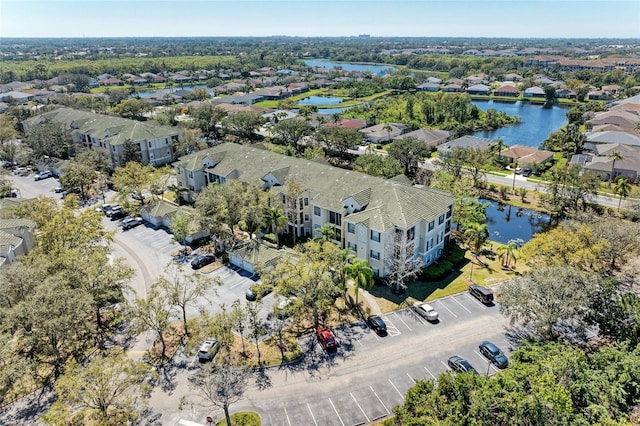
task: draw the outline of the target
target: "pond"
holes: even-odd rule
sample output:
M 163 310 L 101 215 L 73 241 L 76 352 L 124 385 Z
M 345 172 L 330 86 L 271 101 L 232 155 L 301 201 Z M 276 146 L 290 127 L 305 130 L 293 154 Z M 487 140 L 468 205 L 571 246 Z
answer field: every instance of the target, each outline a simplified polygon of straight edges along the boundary
M 202 88 L 206 89 L 210 94 L 213 91 L 205 85 L 185 85 L 181 87 L 179 85 L 175 85 L 172 87 L 163 89 L 159 89 L 150 91 L 143 91 L 130 95 L 130 97 L 134 97 L 147 98 L 154 95 L 163 95 L 175 92 L 179 90 L 191 91 L 197 88 Z
M 520 145 L 528 146 L 538 148 L 545 139 L 553 132 L 558 130 L 564 126 L 568 121 L 566 115 L 568 108 L 556 105 L 549 107 L 541 105 L 534 105 L 527 102 L 520 101 L 512 102 L 496 102 L 493 100 L 485 101 L 473 100 L 472 103 L 484 111 L 492 108 L 500 112 L 504 112 L 510 115 L 516 115 L 521 118 L 521 122 L 515 125 L 501 128 L 490 131 L 484 131 L 476 132 L 473 136 L 488 138 L 495 140 L 502 137 L 504 143 L 509 146 Z
M 364 72 L 370 72 L 373 74 L 381 76 L 387 75 L 393 73 L 396 69 L 395 67 L 386 65 L 376 65 L 341 62 L 335 62 L 319 59 L 310 59 L 302 61 L 308 66 L 313 67 L 324 68 L 329 70 L 332 69 L 340 68 L 345 71 Z
M 502 204 L 494 201 L 482 200 L 481 201 L 491 203 L 486 211 L 489 234 L 490 240 L 505 244 L 509 241 L 519 239 L 526 243 L 532 238 L 534 234 L 546 231 L 556 226 L 551 220 L 550 216 L 535 211 Z
M 311 96 L 306 98 L 302 99 L 298 102 L 298 105 L 336 105 L 342 103 L 343 99 L 339 97 L 319 96 Z

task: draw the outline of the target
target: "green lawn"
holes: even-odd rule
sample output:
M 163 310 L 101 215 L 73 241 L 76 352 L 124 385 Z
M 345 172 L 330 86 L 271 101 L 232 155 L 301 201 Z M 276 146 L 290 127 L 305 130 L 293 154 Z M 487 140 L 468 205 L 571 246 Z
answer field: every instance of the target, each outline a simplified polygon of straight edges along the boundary
M 528 269 L 525 265 L 516 264 L 515 270 L 503 269 L 497 251 L 501 244 L 496 242 L 488 242 L 484 251 L 478 260 L 483 264 L 474 263 L 472 271 L 471 256 L 467 251 L 463 264 L 455 268 L 441 280 L 429 282 L 417 281 L 409 284 L 405 293 L 401 295 L 393 294 L 388 286 L 376 286 L 370 290 L 383 313 L 392 311 L 409 306 L 416 300 L 431 300 L 459 293 L 467 290 L 471 276 L 474 282 L 481 285 L 488 286 L 517 277 Z

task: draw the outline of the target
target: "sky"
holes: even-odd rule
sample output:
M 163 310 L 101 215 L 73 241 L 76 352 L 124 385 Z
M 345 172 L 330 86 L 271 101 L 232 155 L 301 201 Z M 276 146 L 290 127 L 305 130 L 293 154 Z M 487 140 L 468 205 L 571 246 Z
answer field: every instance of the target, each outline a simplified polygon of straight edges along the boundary
M 492 1 L 470 0 L 281 0 L 125 0 L 0 0 L 0 38 L 11 37 L 182 37 L 205 36 L 262 36 L 281 35 L 307 37 L 320 36 L 353 36 L 361 34 L 382 37 L 472 37 L 549 38 L 640 38 L 640 0 L 496 0 Z

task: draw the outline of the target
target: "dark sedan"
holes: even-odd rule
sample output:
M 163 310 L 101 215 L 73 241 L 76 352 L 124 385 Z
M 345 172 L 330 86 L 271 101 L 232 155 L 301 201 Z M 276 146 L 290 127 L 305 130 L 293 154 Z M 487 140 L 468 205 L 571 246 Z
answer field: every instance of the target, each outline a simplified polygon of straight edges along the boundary
M 508 366 L 508 359 L 500 349 L 494 344 L 488 341 L 484 341 L 480 343 L 479 348 L 480 353 L 484 356 L 491 362 L 499 368 L 503 369 Z
M 386 335 L 387 333 L 387 329 L 386 324 L 380 316 L 374 315 L 367 317 L 366 322 L 367 320 L 367 325 L 378 334 L 381 335 Z
M 453 356 L 448 359 L 447 363 L 450 368 L 455 371 L 459 373 L 469 373 L 477 375 L 478 374 L 474 367 L 466 360 L 458 356 Z
M 214 262 L 215 260 L 215 256 L 211 255 L 201 255 L 197 257 L 191 262 L 191 267 L 195 270 L 199 269 L 205 266 Z

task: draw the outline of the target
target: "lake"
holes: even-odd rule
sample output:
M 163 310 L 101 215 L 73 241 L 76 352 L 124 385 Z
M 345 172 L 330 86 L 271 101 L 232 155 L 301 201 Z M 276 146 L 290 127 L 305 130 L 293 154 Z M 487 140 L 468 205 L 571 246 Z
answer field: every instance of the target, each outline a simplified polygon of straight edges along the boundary
M 481 201 L 490 203 L 486 211 L 488 229 L 490 234 L 488 239 L 505 244 L 511 240 L 521 239 L 525 243 L 529 241 L 533 235 L 554 228 L 549 215 L 543 214 L 532 210 L 522 209 L 508 205 L 501 204 L 495 201 L 481 200 Z
M 314 95 L 300 100 L 297 105 L 337 105 L 343 102 L 343 99 L 339 97 L 319 96 Z
M 328 69 L 328 70 L 333 69 L 340 68 L 345 71 L 364 72 L 370 72 L 376 75 L 382 76 L 390 74 L 396 70 L 396 68 L 392 66 L 382 65 L 375 65 L 351 63 L 335 62 L 319 59 L 310 59 L 302 61 L 309 67 L 316 67 Z
M 566 115 L 568 108 L 556 105 L 549 108 L 542 105 L 533 105 L 523 101 L 511 102 L 496 102 L 492 100 L 487 101 L 473 100 L 472 103 L 484 111 L 492 108 L 498 111 L 502 111 L 510 115 L 518 115 L 521 119 L 521 123 L 511 126 L 505 127 L 490 131 L 482 131 L 474 133 L 474 136 L 488 138 L 495 140 L 502 137 L 504 143 L 509 146 L 520 145 L 528 146 L 538 148 L 541 144 L 551 133 L 560 129 L 568 122 Z
M 185 85 L 181 87 L 179 85 L 175 85 L 170 88 L 154 90 L 150 91 L 143 91 L 130 95 L 130 97 L 134 97 L 147 98 L 151 96 L 159 94 L 159 95 L 163 95 L 181 90 L 191 91 L 197 88 L 202 88 L 206 89 L 210 94 L 213 91 L 205 85 Z

